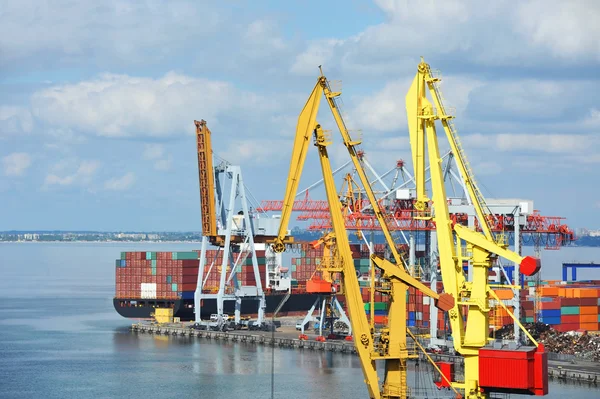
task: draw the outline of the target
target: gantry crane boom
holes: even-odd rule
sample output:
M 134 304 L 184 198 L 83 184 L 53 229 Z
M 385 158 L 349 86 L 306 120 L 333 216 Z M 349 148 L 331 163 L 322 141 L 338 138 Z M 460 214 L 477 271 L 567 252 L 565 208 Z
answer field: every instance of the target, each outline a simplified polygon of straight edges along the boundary
M 273 241 L 273 248 L 275 252 L 283 252 L 285 249 L 285 243 L 293 242 L 293 238 L 287 236 L 287 231 L 300 178 L 306 157 L 310 138 L 316 124 L 316 119 L 323 91 L 323 87 L 318 80 L 300 114 L 298 119 L 295 138 L 286 188 L 282 209 L 281 220 L 277 236 Z
M 335 121 L 359 178 L 383 232 L 388 243 L 393 243 L 393 239 L 387 226 L 384 215 L 375 197 L 354 146 L 361 144 L 359 140 L 352 139 L 340 113 L 336 98 L 342 93 L 332 91 L 328 81 L 321 71 L 321 73 L 310 96 L 299 116 L 294 145 L 282 211 L 280 228 L 277 237 L 274 241 L 274 250 L 283 252 L 285 242 L 290 240 L 286 235 L 293 206 L 293 200 L 296 194 L 306 155 L 310 134 L 316 123 L 316 118 L 320 104 L 321 94 L 324 94 Z M 403 261 L 394 244 L 390 249 L 397 265 L 404 265 Z
M 198 157 L 199 184 L 201 205 L 202 231 L 203 236 L 212 237 L 217 236 L 217 228 L 215 206 L 215 188 L 212 152 L 211 132 L 206 125 L 206 120 L 194 121 L 196 128 L 197 153 Z
M 488 225 L 482 207 L 483 199 L 474 185 L 471 170 L 467 169 L 462 149 L 457 149 L 458 136 L 448 128 L 447 121 L 452 117 L 447 115 L 439 98 L 439 93 L 435 86 L 436 78 L 432 77 L 429 65 L 423 61 L 419 64 L 417 74 L 406 96 L 406 105 L 412 150 L 417 152 L 412 157 L 420 162 L 419 154 L 424 154 L 426 138 L 430 169 L 432 197 L 434 209 L 433 219 L 435 223 L 442 278 L 445 292 L 450 294 L 457 300 L 449 312 L 454 348 L 464 356 L 464 382 L 454 382 L 454 386 L 464 389 L 467 398 L 482 398 L 488 395 L 480 383 L 479 352 L 488 343 L 489 311 L 489 297 L 493 295 L 488 282 L 488 271 L 497 256 L 506 258 L 520 265 L 521 272 L 530 275 L 537 273 L 540 267 L 539 260 L 531 257 L 522 257 L 495 242 Z M 467 188 L 484 234 L 460 225 L 452 223 L 447 203 L 435 124 L 436 119 L 441 120 L 453 150 L 457 163 L 463 174 Z M 470 260 L 472 264 L 472 280 L 468 282 L 462 269 L 462 260 Z M 424 168 L 415 166 L 415 178 L 424 187 L 424 175 L 418 176 Z M 427 90 L 432 95 L 435 107 L 425 98 Z M 537 394 L 544 394 L 543 380 L 539 389 L 531 389 Z M 462 308 L 466 309 L 466 326 L 464 322 Z M 485 387 L 488 391 L 495 387 Z M 422 199 L 426 199 L 424 192 Z M 543 347 L 538 348 L 543 352 Z
M 321 75 L 318 83 L 322 86 L 324 94 L 339 131 L 342 137 L 344 145 L 346 146 L 354 167 L 358 175 L 367 197 L 380 226 L 393 257 L 397 265 L 407 270 L 408 269 L 397 250 L 397 249 L 386 222 L 384 214 L 374 194 L 367 176 L 361 163 L 355 146 L 362 144 L 360 140 L 352 139 L 343 119 L 338 105 L 336 99 L 342 93 L 332 91 L 329 83 L 321 71 Z

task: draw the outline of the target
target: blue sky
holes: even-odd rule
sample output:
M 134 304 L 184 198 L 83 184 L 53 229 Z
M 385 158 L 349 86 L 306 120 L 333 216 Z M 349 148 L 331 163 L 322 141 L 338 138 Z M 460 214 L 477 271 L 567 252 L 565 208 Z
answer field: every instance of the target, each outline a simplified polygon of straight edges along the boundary
M 0 210 L 0 229 L 200 230 L 200 221 L 193 119 L 205 119 L 213 132 L 216 155 L 242 166 L 247 185 L 258 199 L 282 199 L 297 115 L 315 83 L 320 63 L 329 79 L 343 81 L 343 98 L 349 127 L 362 130 L 365 151 L 376 168 L 382 172 L 392 167 L 398 158 L 410 159 L 403 100 L 421 55 L 444 75 L 443 88 L 447 103 L 456 108 L 456 123 L 471 163 L 487 197 L 531 198 L 543 214 L 565 216 L 572 227 L 600 228 L 600 23 L 600 4 L 596 1 L 494 1 L 483 7 L 476 1 L 261 1 L 110 1 L 98 2 L 5 0 L 0 7 Z M 301 188 L 309 184 L 320 172 L 315 158 L 309 158 Z M 331 151 L 334 165 L 346 161 L 338 143 Z M 322 123 L 334 129 L 323 108 Z

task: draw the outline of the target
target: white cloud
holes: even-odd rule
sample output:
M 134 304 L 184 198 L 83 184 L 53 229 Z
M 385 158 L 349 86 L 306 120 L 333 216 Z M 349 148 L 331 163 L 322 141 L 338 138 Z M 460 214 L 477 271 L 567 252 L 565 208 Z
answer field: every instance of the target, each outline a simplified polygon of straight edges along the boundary
M 503 134 L 476 134 L 464 135 L 461 139 L 465 147 L 473 149 L 489 149 L 495 151 L 509 152 L 513 151 L 564 154 L 582 154 L 600 150 L 600 139 L 596 137 L 588 135 L 570 134 L 522 134 L 507 133 Z
M 559 123 L 566 120 L 570 122 L 575 118 L 583 119 L 588 116 L 585 111 L 598 101 L 599 97 L 595 95 L 595 91 L 600 87 L 598 82 L 590 80 L 580 80 L 576 81 L 544 79 L 526 79 L 512 78 L 497 82 L 490 80 L 479 86 L 471 92 L 468 110 L 471 119 L 495 122 L 519 118 L 518 123 L 526 121 Z M 582 91 L 591 91 L 589 96 L 581 96 Z
M 33 119 L 29 110 L 23 107 L 13 106 L 0 106 L 0 137 L 5 136 L 31 132 L 33 128 Z
M 129 172 L 121 177 L 117 178 L 112 178 L 105 181 L 104 186 L 105 190 L 122 191 L 126 190 L 132 186 L 135 180 L 135 173 Z
M 372 94 L 361 97 L 360 101 L 356 105 L 352 113 L 356 124 L 366 131 L 374 130 L 386 132 L 391 131 L 406 130 L 407 124 L 405 102 L 405 97 L 414 77 L 387 82 L 382 89 Z M 462 116 L 469 102 L 469 95 L 476 89 L 480 87 L 485 83 L 477 79 L 461 76 L 450 76 L 443 79 L 443 94 L 450 101 L 446 101 L 446 106 L 451 109 L 452 113 L 458 117 Z M 428 93 L 428 98 L 432 98 Z
M 584 124 L 585 126 L 594 127 L 600 127 L 600 110 L 596 108 L 592 108 L 589 112 L 589 116 L 584 120 Z
M 193 131 L 193 120 L 199 118 L 198 109 L 202 112 L 201 117 L 210 122 L 211 126 L 218 125 L 220 116 L 229 118 L 233 114 L 239 114 L 260 120 L 260 115 L 272 113 L 277 108 L 282 106 L 273 99 L 239 90 L 230 83 L 191 77 L 173 72 L 169 72 L 161 78 L 156 79 L 133 77 L 125 75 L 103 74 L 93 80 L 51 87 L 35 93 L 31 101 L 34 115 L 46 124 L 52 127 L 59 126 L 66 131 L 73 131 L 107 137 L 122 137 L 143 136 L 164 137 L 189 134 Z
M 218 156 L 233 164 L 242 165 L 246 162 L 250 162 L 253 164 L 272 164 L 277 162 L 287 156 L 292 148 L 290 141 L 276 140 L 270 140 L 267 142 L 252 140 L 243 140 L 238 140 L 234 143 L 229 143 L 228 148 L 218 152 Z
M 85 160 L 80 162 L 76 171 L 70 175 L 58 176 L 56 173 L 63 170 L 67 167 L 67 163 L 60 162 L 54 166 L 55 173 L 48 174 L 45 179 L 43 188 L 47 188 L 55 185 L 59 186 L 84 185 L 90 184 L 93 176 L 101 165 L 99 161 L 93 160 Z
M 12 153 L 2 158 L 2 163 L 4 170 L 4 174 L 7 176 L 22 176 L 26 170 L 30 167 L 31 163 L 31 156 L 26 153 Z
M 474 169 L 478 176 L 494 175 L 499 174 L 503 171 L 502 165 L 497 162 L 491 161 L 485 162 L 479 162 L 474 164 Z
M 66 0 L 57 0 L 50 3 L 33 0 L 8 0 L 3 2 L 0 18 L 0 47 L 2 54 L 0 65 L 13 64 L 17 61 L 55 54 L 62 63 L 72 63 L 74 59 L 96 64 L 109 62 L 142 63 L 149 60 L 168 58 L 170 54 L 191 44 L 201 42 L 222 23 L 211 4 L 182 0 L 142 2 L 111 0 L 104 1 L 101 6 L 93 2 L 74 2 Z
M 383 89 L 371 95 L 364 97 L 357 105 L 353 113 L 357 124 L 367 130 L 392 131 L 407 127 L 406 114 L 404 100 L 404 96 L 411 82 L 401 81 L 388 82 Z
M 252 59 L 265 57 L 269 57 L 286 50 L 287 46 L 285 42 L 278 31 L 277 24 L 273 21 L 266 19 L 262 19 L 251 22 L 248 26 L 242 37 L 244 45 L 239 48 L 247 57 Z
M 293 73 L 303 75 L 316 76 L 318 72 L 317 66 L 328 64 L 333 58 L 337 49 L 344 44 L 344 40 L 332 39 L 322 39 L 309 44 L 306 50 L 297 55 L 293 64 L 290 70 Z
M 151 160 L 158 159 L 162 158 L 164 154 L 164 146 L 160 144 L 146 144 L 144 149 L 143 158 L 147 160 Z
M 600 10 L 599 3 L 594 0 L 573 0 L 568 2 L 560 1 L 535 0 L 526 2 L 518 2 L 516 15 L 517 29 L 522 33 L 522 37 L 531 44 L 549 49 L 557 57 L 562 58 L 591 57 L 600 60 L 600 25 L 596 22 L 600 20 Z
M 167 155 L 165 151 L 164 145 L 160 144 L 146 144 L 143 155 L 143 159 L 153 161 L 153 165 L 155 170 L 165 171 L 170 170 L 172 162 L 171 154 Z
M 484 8 L 477 0 L 448 0 L 441 2 L 433 0 L 375 0 L 385 16 L 384 22 L 366 27 L 361 32 L 344 37 L 318 39 L 310 42 L 300 54 L 292 69 L 293 73 L 306 73 L 320 63 L 372 77 L 388 76 L 414 70 L 420 54 L 434 64 L 449 63 L 467 70 L 478 64 L 488 66 L 514 66 L 526 73 L 530 71 L 522 67 L 545 69 L 550 61 L 555 61 L 554 67 L 583 65 L 600 60 L 600 25 L 592 22 L 600 19 L 600 2 L 592 0 L 577 0 L 566 2 L 562 0 L 542 0 L 520 1 L 516 7 L 513 1 L 501 0 L 486 3 Z M 507 73 L 516 74 L 514 68 Z

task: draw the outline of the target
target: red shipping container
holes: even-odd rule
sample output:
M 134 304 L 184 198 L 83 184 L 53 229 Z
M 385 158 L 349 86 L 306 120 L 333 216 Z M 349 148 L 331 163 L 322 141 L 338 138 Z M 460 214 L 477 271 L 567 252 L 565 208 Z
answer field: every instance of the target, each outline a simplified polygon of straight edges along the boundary
M 572 323 L 578 324 L 580 319 L 580 315 L 561 315 L 561 324 L 574 324 Z
M 195 291 L 197 286 L 196 283 L 196 282 L 192 283 L 185 283 L 181 284 L 181 291 Z
M 587 297 L 589 298 L 580 298 L 580 306 L 597 306 L 598 304 L 598 298 L 591 298 Z
M 581 299 L 579 298 L 561 298 L 561 306 L 565 306 L 563 307 L 570 306 L 580 306 Z
M 561 304 L 560 300 L 554 300 L 550 302 L 540 302 L 540 309 L 545 310 L 558 310 L 561 308 Z
M 527 390 L 533 388 L 534 382 L 534 355 L 535 349 L 527 350 L 499 350 L 483 348 L 479 350 L 479 382 L 481 387 L 486 388 L 522 389 Z
M 187 283 L 190 284 L 196 283 L 198 281 L 198 277 L 197 275 L 195 276 L 183 276 L 181 280 L 182 283 L 185 284 Z

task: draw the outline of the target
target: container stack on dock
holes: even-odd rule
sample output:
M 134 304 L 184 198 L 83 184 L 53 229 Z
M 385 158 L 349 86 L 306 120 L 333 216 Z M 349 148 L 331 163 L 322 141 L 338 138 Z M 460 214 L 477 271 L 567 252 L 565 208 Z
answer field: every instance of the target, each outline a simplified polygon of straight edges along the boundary
M 600 331 L 600 298 L 600 281 L 577 282 L 571 283 L 552 280 L 554 281 L 544 281 L 539 289 L 539 320 L 535 320 L 533 312 L 535 297 L 531 294 L 535 294 L 535 287 L 530 287 L 528 296 L 522 305 L 526 310 L 525 322 L 538 321 L 549 325 L 560 332 L 583 330 L 588 331 Z

